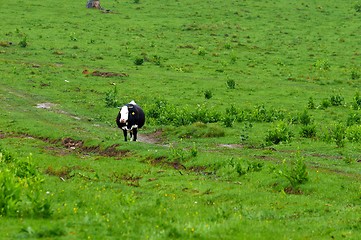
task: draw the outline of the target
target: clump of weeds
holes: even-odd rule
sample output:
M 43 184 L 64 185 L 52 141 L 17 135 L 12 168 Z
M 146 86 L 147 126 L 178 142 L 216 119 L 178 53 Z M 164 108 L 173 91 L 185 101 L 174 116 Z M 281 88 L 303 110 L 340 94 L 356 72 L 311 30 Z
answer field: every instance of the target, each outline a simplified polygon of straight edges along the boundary
M 276 174 L 277 177 L 285 179 L 288 181 L 288 184 L 283 190 L 288 193 L 301 193 L 300 188 L 300 186 L 306 183 L 309 179 L 307 168 L 303 158 L 298 154 L 295 159 L 288 160 L 284 159 L 280 168 L 273 168 L 273 170 Z

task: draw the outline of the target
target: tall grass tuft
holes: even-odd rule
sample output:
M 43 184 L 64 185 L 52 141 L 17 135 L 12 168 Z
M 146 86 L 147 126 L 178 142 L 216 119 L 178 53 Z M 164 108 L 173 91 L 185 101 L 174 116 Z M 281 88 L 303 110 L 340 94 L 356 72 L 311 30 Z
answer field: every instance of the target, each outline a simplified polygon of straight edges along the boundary
M 9 153 L 1 149 L 0 150 L 0 216 L 25 217 L 31 217 L 48 218 L 52 216 L 51 203 L 42 189 L 41 185 L 44 180 L 33 164 L 31 155 L 24 161 L 13 158 L 15 157 L 10 157 Z M 12 162 L 6 162 L 7 159 L 12 159 Z

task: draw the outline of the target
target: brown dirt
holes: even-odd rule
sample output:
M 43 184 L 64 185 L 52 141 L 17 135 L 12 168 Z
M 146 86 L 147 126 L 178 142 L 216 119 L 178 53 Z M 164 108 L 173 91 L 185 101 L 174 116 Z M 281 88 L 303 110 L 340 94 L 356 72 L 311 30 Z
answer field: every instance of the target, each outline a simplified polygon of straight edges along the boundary
M 163 132 L 160 130 L 157 131 L 153 133 L 147 134 L 139 134 L 138 137 L 137 141 L 142 142 L 153 144 L 161 144 L 163 142 L 163 138 L 162 136 Z
M 303 195 L 303 192 L 299 189 L 295 189 L 291 187 L 288 187 L 284 189 L 284 192 L 288 194 L 301 195 Z
M 95 71 L 91 72 L 86 69 L 81 72 L 86 75 L 90 75 L 95 76 L 103 77 L 107 78 L 112 77 L 127 77 L 130 76 L 126 73 L 122 73 L 108 72 Z

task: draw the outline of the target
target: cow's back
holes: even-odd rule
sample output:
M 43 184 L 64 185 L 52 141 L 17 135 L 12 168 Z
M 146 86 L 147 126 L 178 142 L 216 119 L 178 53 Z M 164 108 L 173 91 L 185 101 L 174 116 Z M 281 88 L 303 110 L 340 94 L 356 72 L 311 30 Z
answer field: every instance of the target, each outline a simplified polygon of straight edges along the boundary
M 145 116 L 144 112 L 141 107 L 140 107 L 137 105 L 133 105 L 137 114 L 138 114 L 137 118 L 138 122 L 137 121 L 138 128 L 142 128 L 140 127 L 144 126 L 145 122 Z

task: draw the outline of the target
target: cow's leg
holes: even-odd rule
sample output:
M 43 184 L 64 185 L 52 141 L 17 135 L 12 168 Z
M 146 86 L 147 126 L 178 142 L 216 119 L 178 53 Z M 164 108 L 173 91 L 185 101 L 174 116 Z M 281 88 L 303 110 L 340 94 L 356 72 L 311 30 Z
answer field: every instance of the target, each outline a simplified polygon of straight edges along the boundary
M 130 140 L 132 140 L 133 136 L 133 130 L 132 130 L 128 133 L 130 133 Z
M 137 139 L 137 128 L 134 128 L 133 131 L 133 141 L 136 141 Z
M 127 130 L 123 130 L 124 138 L 125 141 L 127 141 Z

